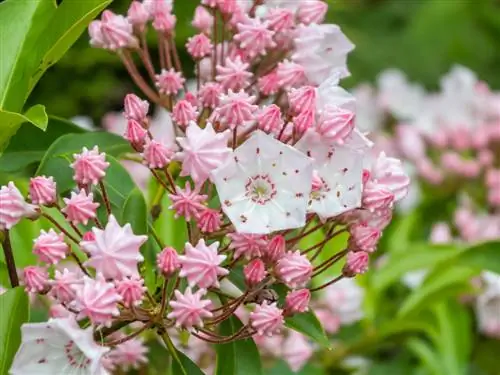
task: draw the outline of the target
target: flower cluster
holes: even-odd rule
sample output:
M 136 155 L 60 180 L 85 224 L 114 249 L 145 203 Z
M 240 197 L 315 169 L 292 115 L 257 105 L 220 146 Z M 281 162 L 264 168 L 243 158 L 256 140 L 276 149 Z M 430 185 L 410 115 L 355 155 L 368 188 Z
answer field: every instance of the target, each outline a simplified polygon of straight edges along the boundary
M 346 59 L 353 46 L 337 25 L 322 24 L 328 6 L 321 0 L 304 0 L 281 6 L 281 2 L 205 0 L 197 7 L 192 24 L 200 32 L 187 41 L 186 48 L 196 64 L 195 83 L 189 86 L 174 41 L 176 18 L 168 1 L 148 0 L 132 2 L 126 17 L 107 11 L 89 26 L 91 45 L 117 54 L 148 101 L 130 93 L 124 99 L 124 114 L 127 123 L 123 135 L 135 152 L 133 159 L 145 166 L 170 200 L 169 210 L 188 227 L 185 246 L 176 249 L 166 246 L 155 232 L 148 233 L 158 249 L 155 273 L 157 284 L 151 289 L 145 288 L 143 254 L 148 236 L 133 232 L 131 225 L 116 217 L 105 180 L 110 164 L 96 146 L 73 155 L 74 190 L 63 198 L 51 176 L 35 176 L 31 181 L 28 202 L 12 183 L 0 190 L 0 228 L 8 231 L 23 217 L 48 219 L 55 228 L 41 232 L 32 249 L 39 262 L 22 270 L 25 290 L 47 296 L 54 319 L 47 323 L 25 326 L 22 345 L 13 365 L 14 372 L 28 374 L 34 361 L 48 368 L 79 368 L 89 374 L 142 365 L 145 349 L 137 335 L 152 328 L 170 345 L 177 332 L 188 332 L 199 341 L 219 343 L 253 337 L 256 341 L 283 331 L 285 318 L 308 311 L 312 293 L 365 272 L 382 232 L 391 220 L 393 205 L 405 196 L 409 181 L 399 160 L 382 153 L 370 161 L 366 156 L 373 144 L 356 128 L 355 98 L 339 86 L 339 80 L 348 75 Z M 150 130 L 149 108 L 152 103 L 167 109 L 177 138 L 158 137 Z M 230 336 L 223 336 L 216 327 L 243 307 L 250 310 L 242 328 Z M 154 64 L 145 41 L 147 32 L 157 34 L 160 62 Z M 327 249 L 326 244 L 338 235 L 349 235 L 344 249 Z M 332 279 L 325 280 L 323 272 L 343 261 L 342 272 Z M 52 341 L 50 330 L 56 330 L 62 338 L 40 351 L 40 343 Z M 285 288 L 284 303 L 278 302 L 275 287 L 279 284 Z M 140 74 L 134 54 L 143 62 L 147 77 Z M 312 234 L 321 240 L 302 245 Z M 89 327 L 79 333 L 75 320 Z M 245 281 L 235 289 L 237 278 Z

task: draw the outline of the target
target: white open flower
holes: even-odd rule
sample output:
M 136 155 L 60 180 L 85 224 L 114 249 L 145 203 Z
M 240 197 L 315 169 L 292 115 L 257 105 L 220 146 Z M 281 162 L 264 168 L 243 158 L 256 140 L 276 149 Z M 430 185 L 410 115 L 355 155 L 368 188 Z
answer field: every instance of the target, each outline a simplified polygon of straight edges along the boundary
M 22 333 L 22 343 L 15 357 L 9 373 L 15 375 L 109 375 L 101 363 L 102 356 L 110 349 L 99 345 L 94 341 L 92 327 L 81 330 L 73 318 L 49 319 L 49 322 L 24 324 L 21 329 Z
M 312 160 L 292 147 L 284 144 L 261 131 L 257 131 L 248 140 L 235 150 L 234 155 L 222 166 L 211 174 L 218 191 L 223 210 L 230 219 L 238 232 L 245 233 L 264 234 L 279 230 L 304 226 L 313 173 Z
M 314 158 L 314 167 L 319 180 L 310 195 L 309 210 L 318 214 L 321 219 L 325 219 L 342 213 L 361 206 L 361 199 L 362 195 L 363 153 L 349 147 L 349 145 L 329 145 L 323 141 L 317 133 L 310 131 L 296 144 L 296 148 L 308 156 Z

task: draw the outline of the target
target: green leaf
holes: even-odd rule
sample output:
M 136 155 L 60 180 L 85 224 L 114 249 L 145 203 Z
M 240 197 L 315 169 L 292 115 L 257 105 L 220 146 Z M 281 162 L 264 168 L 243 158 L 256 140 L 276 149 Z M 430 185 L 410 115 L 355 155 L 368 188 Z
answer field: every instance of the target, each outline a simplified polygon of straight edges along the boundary
M 263 373 L 259 352 L 253 340 L 250 337 L 249 339 L 239 340 L 228 343 L 216 345 L 217 356 L 216 361 L 215 375 L 262 375 Z M 226 336 L 230 336 L 239 330 L 242 326 L 240 321 L 233 316 L 220 324 L 220 334 Z
M 173 210 L 169 209 L 171 202 L 167 194 L 164 194 L 161 200 L 161 211 L 160 215 L 153 225 L 160 238 L 166 245 L 174 248 L 179 252 L 183 251 L 187 238 L 187 225 L 185 221 L 182 217 L 175 219 Z
M 28 297 L 21 286 L 8 291 L 0 296 L 0 374 L 6 374 L 9 368 L 21 341 L 21 328 L 22 324 L 28 321 L 29 313 L 29 304 Z
M 375 292 L 379 292 L 386 288 L 391 284 L 400 280 L 403 275 L 409 271 L 432 267 L 439 263 L 452 259 L 460 254 L 460 248 L 455 245 L 440 245 L 416 244 L 409 248 L 403 253 L 392 254 L 386 264 L 373 275 L 371 284 Z
M 326 348 L 330 348 L 331 346 L 322 326 L 320 322 L 316 316 L 312 311 L 307 311 L 309 312 L 294 315 L 285 319 L 285 324 L 286 326 L 303 334 L 308 337 L 322 346 Z
M 148 217 L 146 202 L 143 194 L 138 188 L 134 188 L 127 197 L 123 206 L 122 215 L 121 213 L 122 224 L 129 223 L 131 224 L 134 234 L 148 234 Z
M 184 354 L 176 349 L 177 355 L 177 360 L 174 358 L 172 361 L 172 374 L 179 375 L 183 374 L 188 375 L 204 375 L 200 368 L 188 357 Z
M 64 0 L 59 7 L 54 0 L 8 0 L 0 4 L 0 44 L 2 51 L 0 66 L 0 151 L 25 119 L 44 129 L 46 125 L 46 115 L 42 106 L 36 106 L 22 117 L 20 113 L 28 96 L 40 78 L 48 68 L 57 62 L 78 38 L 90 22 L 112 0 Z
M 33 163 L 40 162 L 49 146 L 58 138 L 69 133 L 82 133 L 85 131 L 73 123 L 67 120 L 54 116 L 49 116 L 47 129 L 43 131 L 36 127 L 30 126 L 22 126 L 13 138 L 12 137 L 7 148 L 0 159 L 0 172 L 12 172 L 17 171 Z
M 292 371 L 284 360 L 280 360 L 270 369 L 265 372 L 266 375 L 325 375 L 325 370 L 324 370 L 316 364 L 310 362 L 305 364 L 303 368 L 302 368 L 297 372 Z
M 442 365 L 437 353 L 424 341 L 418 338 L 411 338 L 407 343 L 407 347 L 414 353 L 415 353 L 428 370 L 430 374 L 437 375 L 441 375 L 447 372 L 443 372 Z
M 456 293 L 462 292 L 468 288 L 470 278 L 478 274 L 474 268 L 467 267 L 455 266 L 447 269 L 440 270 L 426 279 L 424 283 L 421 287 L 414 290 L 406 299 L 403 303 L 398 313 L 398 317 L 403 317 L 415 312 L 424 306 L 430 306 L 432 302 L 441 299 L 445 296 L 452 296 Z
M 0 108 L 0 152 L 4 149 L 11 136 L 17 131 L 22 124 L 28 122 L 34 125 L 40 129 L 45 130 L 47 125 L 48 119 L 44 106 L 40 105 L 35 105 L 23 114 L 8 111 Z
M 108 168 L 106 179 L 113 180 L 119 191 L 127 190 L 121 200 L 121 204 L 134 186 L 127 172 L 122 168 L 114 174 L 111 170 L 115 164 L 119 164 L 109 156 L 118 156 L 131 151 L 130 145 L 122 138 L 114 134 L 103 132 L 91 132 L 80 134 L 67 134 L 57 139 L 49 148 L 45 154 L 40 164 L 36 173 L 38 175 L 44 175 L 53 176 L 57 182 L 59 194 L 65 192 L 71 189 L 75 186 L 73 179 L 73 170 L 69 167 L 73 160 L 73 154 L 81 152 L 83 147 L 91 148 L 95 146 L 99 146 L 99 151 L 107 153 L 107 159 L 112 165 Z M 125 185 L 123 189 L 119 189 L 121 184 Z M 121 182 L 119 178 L 125 178 Z M 109 176 L 111 172 L 114 176 Z
M 23 219 L 10 230 L 10 238 L 14 256 L 17 267 L 22 268 L 26 267 L 26 266 L 35 264 L 37 260 L 36 256 L 32 252 L 33 244 L 33 240 L 39 236 L 40 230 L 44 228 L 41 220 L 33 221 L 27 219 Z M 3 258 L 3 252 L 2 254 L 2 260 Z
M 468 248 L 463 252 L 457 260 L 459 264 L 461 264 L 479 269 L 480 270 L 488 270 L 500 274 L 500 241 L 492 241 L 475 245 Z

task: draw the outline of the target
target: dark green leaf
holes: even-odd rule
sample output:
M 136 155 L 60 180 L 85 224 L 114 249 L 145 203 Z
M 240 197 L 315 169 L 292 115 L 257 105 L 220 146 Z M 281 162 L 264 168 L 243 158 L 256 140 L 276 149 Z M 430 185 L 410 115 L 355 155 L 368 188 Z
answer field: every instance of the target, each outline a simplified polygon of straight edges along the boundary
M 180 216 L 177 220 L 174 216 L 174 212 L 169 208 L 171 205 L 171 201 L 166 193 L 161 200 L 161 211 L 160 215 L 153 225 L 155 229 L 161 239 L 166 245 L 174 248 L 179 252 L 183 251 L 187 238 L 187 225 L 184 219 Z
M 253 340 L 251 339 L 239 340 L 228 343 L 216 345 L 217 356 L 215 374 L 218 375 L 262 375 L 263 373 L 259 352 Z M 226 336 L 230 336 L 239 330 L 242 326 L 240 321 L 233 316 L 220 324 L 220 334 Z
M 459 264 L 461 264 L 475 268 L 479 270 L 488 270 L 500 274 L 500 241 L 493 241 L 472 246 L 464 251 L 457 260 Z
M 143 193 L 137 188 L 134 188 L 130 193 L 126 199 L 124 204 L 121 217 L 122 219 L 122 224 L 130 223 L 135 234 L 148 234 L 148 215 L 146 203 Z
M 9 368 L 21 341 L 21 328 L 22 324 L 28 321 L 29 311 L 29 304 L 28 297 L 22 287 L 18 287 L 8 291 L 0 296 L 0 374 L 6 374 Z
M 23 123 L 31 123 L 40 129 L 45 130 L 48 120 L 44 107 L 40 105 L 35 105 L 29 109 L 26 113 L 23 114 L 15 112 L 11 112 L 0 108 L 0 122 L 1 126 L 0 141 L 0 152 L 4 149 L 8 141 L 15 133 Z
M 286 326 L 303 334 L 319 344 L 324 347 L 330 348 L 330 344 L 327 336 L 326 335 L 320 322 L 316 316 L 312 311 L 307 311 L 309 312 L 294 315 L 294 316 L 286 318 L 285 321 Z
M 183 374 L 188 375 L 205 375 L 201 370 L 193 361 L 180 351 L 176 350 L 178 359 L 178 361 L 172 359 L 172 374 L 179 375 Z

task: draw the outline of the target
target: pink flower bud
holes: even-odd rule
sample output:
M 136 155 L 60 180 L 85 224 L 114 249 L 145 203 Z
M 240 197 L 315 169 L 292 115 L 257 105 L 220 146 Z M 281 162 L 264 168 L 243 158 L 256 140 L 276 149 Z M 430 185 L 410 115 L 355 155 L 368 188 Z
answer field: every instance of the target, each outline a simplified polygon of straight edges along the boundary
M 64 268 L 62 272 L 58 270 L 55 271 L 54 280 L 50 281 L 51 288 L 49 294 L 49 295 L 54 298 L 60 303 L 68 303 L 75 299 L 76 294 L 73 288 L 74 285 L 81 283 L 81 275 Z
M 36 215 L 35 206 L 32 205 L 25 202 L 24 198 L 16 187 L 13 182 L 9 182 L 9 185 L 0 187 L 0 230 L 6 229 L 10 229 L 24 217 L 31 217 Z
M 255 286 L 261 282 L 265 277 L 267 273 L 265 269 L 265 266 L 262 260 L 256 258 L 250 262 L 244 267 L 243 272 L 245 277 L 245 281 L 248 287 L 251 288 Z
M 149 109 L 149 104 L 146 100 L 142 100 L 134 94 L 126 94 L 124 101 L 125 117 L 128 119 L 132 119 L 142 124 L 145 120 Z
M 149 19 L 149 14 L 147 10 L 141 2 L 137 1 L 133 1 L 130 5 L 127 14 L 127 18 L 130 23 L 138 27 L 143 28 Z
M 109 163 L 105 161 L 105 153 L 99 153 L 98 145 L 93 148 L 94 149 L 88 150 L 85 146 L 80 154 L 73 154 L 75 161 L 70 165 L 74 170 L 74 180 L 79 184 L 83 186 L 91 183 L 94 185 L 98 184 L 106 174 L 105 170 L 109 167 Z
M 311 277 L 313 268 L 309 260 L 305 255 L 301 255 L 299 250 L 294 252 L 290 251 L 283 256 L 277 263 L 275 270 L 277 276 L 290 288 L 297 288 L 304 287 L 309 281 Z
M 354 277 L 355 275 L 364 273 L 368 269 L 369 257 L 369 253 L 362 251 L 355 251 L 357 252 L 350 251 L 347 255 L 346 263 L 343 268 L 342 272 L 345 277 Z
M 301 289 L 292 291 L 287 294 L 285 301 L 285 313 L 292 315 L 297 313 L 301 313 L 305 312 L 309 310 L 309 305 L 311 294 L 308 289 Z
M 54 181 L 53 177 L 38 176 L 31 179 L 29 188 L 30 192 L 30 198 L 33 204 L 40 205 L 50 205 L 56 202 L 57 198 L 56 193 L 56 184 Z
M 314 110 L 316 103 L 316 89 L 312 86 L 303 86 L 296 89 L 291 89 L 288 94 L 288 99 L 290 104 L 290 108 L 296 113 L 300 113 L 304 111 Z
M 190 92 L 186 92 L 185 95 L 184 99 L 186 100 L 192 105 L 196 107 L 198 104 L 197 96 Z
M 301 84 L 306 81 L 305 70 L 303 66 L 299 64 L 286 60 L 278 64 L 277 70 L 277 74 L 279 86 L 283 88 L 288 88 L 295 87 Z
M 143 128 L 140 123 L 133 119 L 129 119 L 127 122 L 127 126 L 124 134 L 124 138 L 130 142 L 134 148 L 138 149 L 142 149 L 144 143 L 147 136 L 147 130 Z
M 144 279 L 134 276 L 132 277 L 124 278 L 121 280 L 115 282 L 116 292 L 121 296 L 123 303 L 126 307 L 137 306 L 141 303 L 146 287 L 144 287 Z
M 200 100 L 203 107 L 213 109 L 219 105 L 219 97 L 222 92 L 222 87 L 217 83 L 212 82 L 208 82 L 201 87 L 198 95 L 199 95 Z
M 190 330 L 194 327 L 203 327 L 203 319 L 210 318 L 214 315 L 209 310 L 212 303 L 209 299 L 204 299 L 202 298 L 206 292 L 206 290 L 202 288 L 198 289 L 194 294 L 189 286 L 183 294 L 178 290 L 174 290 L 175 300 L 170 301 L 171 311 L 167 316 L 170 319 L 174 319 L 176 327 L 183 327 Z
M 194 107 L 191 103 L 186 100 L 179 100 L 176 104 L 173 109 L 172 116 L 173 120 L 180 125 L 184 126 L 188 125 L 190 121 L 196 121 L 197 115 L 196 107 Z
M 286 241 L 284 237 L 280 235 L 275 235 L 263 250 L 263 257 L 267 263 L 275 263 L 281 259 L 285 255 L 286 247 Z
M 350 244 L 354 249 L 369 252 L 375 252 L 377 244 L 381 236 L 381 230 L 378 229 L 365 224 L 354 224 L 350 229 Z
M 270 336 L 280 331 L 284 324 L 283 311 L 277 307 L 276 303 L 269 304 L 266 300 L 262 305 L 256 305 L 255 310 L 250 313 L 250 325 L 256 330 L 259 335 L 266 335 Z
M 295 15 L 291 9 L 281 8 L 270 8 L 267 13 L 265 17 L 266 21 L 268 21 L 269 26 L 268 27 L 272 30 L 279 32 L 284 32 L 289 30 L 294 27 L 295 23 Z
M 365 185 L 363 191 L 362 201 L 363 207 L 373 212 L 376 210 L 392 207 L 394 200 L 394 195 L 388 188 L 383 185 L 375 183 L 372 181 L 368 181 Z
M 157 11 L 154 16 L 154 19 L 152 24 L 154 29 L 165 34 L 171 34 L 175 27 L 176 23 L 176 16 L 169 12 L 165 10 L 161 11 Z
M 220 229 L 221 225 L 221 213 L 217 210 L 211 209 L 207 207 L 199 214 L 197 221 L 197 225 L 200 230 L 204 233 L 212 233 Z
M 284 122 L 281 116 L 281 110 L 276 104 L 272 104 L 263 108 L 257 116 L 257 120 L 259 128 L 266 132 L 278 132 L 283 126 Z
M 167 278 L 171 276 L 180 268 L 180 264 L 179 260 L 178 255 L 175 249 L 170 247 L 165 247 L 157 256 L 157 266 L 161 273 Z
M 314 110 L 308 110 L 298 114 L 298 115 L 293 118 L 293 121 L 294 127 L 298 134 L 304 134 L 308 129 L 312 127 L 315 118 L 315 114 Z
M 169 164 L 174 153 L 170 148 L 159 142 L 154 140 L 146 140 L 146 141 L 142 155 L 144 159 L 143 163 L 151 169 L 160 169 L 165 167 Z
M 46 268 L 42 267 L 34 266 L 28 266 L 23 269 L 22 277 L 26 292 L 45 294 L 49 289 L 49 281 L 48 274 Z
M 430 236 L 430 242 L 434 244 L 444 244 L 449 243 L 452 241 L 452 237 L 450 228 L 448 224 L 444 222 L 440 222 L 433 225 Z
M 90 242 L 91 241 L 95 241 L 96 236 L 95 235 L 92 231 L 87 231 L 89 232 L 84 233 L 82 239 L 82 241 Z
M 185 81 L 180 72 L 177 72 L 172 68 L 169 70 L 162 69 L 161 74 L 155 76 L 156 80 L 155 84 L 161 94 L 170 95 L 177 95 L 178 92 L 182 87 Z
M 280 88 L 278 75 L 276 70 L 275 70 L 270 73 L 259 78 L 257 83 L 259 90 L 262 94 L 267 96 L 276 94 Z
M 210 34 L 213 26 L 213 16 L 207 11 L 205 7 L 201 6 L 197 6 L 192 23 L 191 23 L 193 27 L 206 34 Z
M 55 264 L 66 257 L 69 251 L 69 247 L 64 241 L 64 233 L 57 234 L 52 228 L 46 233 L 43 229 L 40 235 L 34 241 L 33 253 L 37 255 L 43 263 Z
M 479 151 L 478 156 L 478 160 L 481 166 L 486 167 L 487 167 L 491 166 L 494 160 L 494 156 L 492 152 L 490 150 L 486 149 L 483 149 Z
M 312 23 L 319 24 L 323 22 L 328 9 L 328 4 L 322 1 L 316 0 L 301 0 L 297 12 L 297 16 L 299 21 L 307 25 Z
M 133 34 L 133 28 L 131 23 L 123 16 L 114 14 L 113 12 L 107 10 L 103 12 L 101 24 L 101 28 L 102 38 L 105 43 L 106 47 L 112 50 L 116 50 L 122 48 L 136 48 L 138 45 L 138 41 Z
M 354 128 L 354 113 L 348 110 L 333 106 L 327 105 L 321 112 L 318 120 L 317 129 L 318 133 L 331 142 L 343 143 L 346 138 L 351 134 Z
M 186 183 L 184 190 L 177 186 L 175 194 L 170 194 L 169 196 L 173 204 L 169 208 L 174 210 L 176 218 L 183 216 L 188 222 L 193 218 L 197 218 L 206 208 L 205 204 L 207 197 L 206 195 L 202 195 L 195 189 L 193 190 L 190 183 Z
M 71 197 L 63 199 L 66 206 L 61 210 L 66 216 L 68 220 L 75 224 L 82 224 L 87 225 L 88 221 L 96 217 L 96 211 L 98 206 L 99 208 L 99 203 L 93 201 L 93 196 L 92 192 L 87 195 L 86 191 L 82 189 L 79 193 L 71 192 Z
M 204 57 L 209 55 L 212 51 L 213 47 L 211 43 L 209 38 L 204 34 L 198 34 L 188 39 L 186 46 L 186 48 L 190 55 L 195 59 L 200 59 Z
M 96 20 L 90 23 L 88 27 L 88 31 L 90 38 L 90 44 L 92 47 L 99 48 L 105 48 L 106 44 L 103 37 L 102 32 L 102 22 L 97 20 Z

